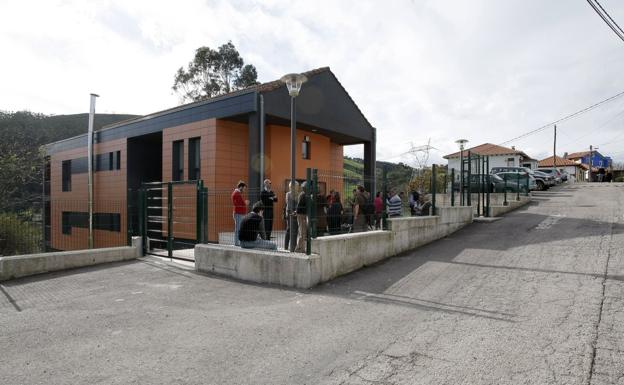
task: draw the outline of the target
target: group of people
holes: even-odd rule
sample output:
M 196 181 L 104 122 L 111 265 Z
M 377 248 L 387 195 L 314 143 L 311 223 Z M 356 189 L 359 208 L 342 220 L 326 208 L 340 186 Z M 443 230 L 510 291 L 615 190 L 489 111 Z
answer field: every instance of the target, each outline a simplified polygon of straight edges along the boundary
M 259 201 L 253 204 L 251 211 L 247 212 L 249 201 L 242 198 L 247 185 L 241 180 L 231 195 L 233 210 L 235 245 L 245 248 L 258 248 L 276 250 L 277 246 L 271 239 L 274 217 L 274 204 L 278 201 L 270 180 L 265 179 Z M 383 200 L 379 191 L 372 200 L 370 193 L 361 185 L 357 185 L 348 201 L 347 209 L 342 205 L 340 192 L 332 190 L 323 203 L 322 208 L 326 217 L 325 228 L 331 235 L 347 232 L 362 232 L 374 229 L 380 229 L 383 210 Z M 284 249 L 289 250 L 291 239 L 291 226 L 295 236 L 293 240 L 295 252 L 305 252 L 308 231 L 307 200 L 308 188 L 305 181 L 300 185 L 296 181 L 289 184 L 289 190 L 285 195 L 285 208 L 283 217 L 286 223 Z M 419 216 L 430 215 L 431 204 L 426 195 L 412 192 L 408 199 L 411 215 Z M 386 210 L 388 217 L 403 216 L 404 193 L 392 190 L 386 198 Z M 295 197 L 291 197 L 290 189 L 295 192 Z
M 253 204 L 251 212 L 247 213 L 247 207 L 250 202 L 242 197 L 247 186 L 244 181 L 239 181 L 231 196 L 233 208 L 234 230 L 234 245 L 246 248 L 256 248 L 276 250 L 277 246 L 271 239 L 274 217 L 274 204 L 279 200 L 272 188 L 272 182 L 267 178 L 263 183 L 263 188 L 260 194 L 260 201 Z M 301 184 L 301 190 L 295 199 L 291 199 L 290 191 L 285 195 L 286 209 L 285 219 L 287 224 L 284 248 L 289 250 L 291 217 L 293 221 L 293 229 L 296 235 L 296 241 L 295 252 L 305 252 L 307 229 L 306 184 L 305 182 Z M 293 191 L 298 191 L 298 182 L 290 186 Z
M 426 194 L 413 191 L 409 195 L 408 200 L 411 216 L 426 216 L 430 215 L 432 205 Z M 403 203 L 405 199 L 404 192 L 397 192 L 396 190 L 392 190 L 387 197 L 387 207 L 388 217 L 397 217 L 403 215 Z

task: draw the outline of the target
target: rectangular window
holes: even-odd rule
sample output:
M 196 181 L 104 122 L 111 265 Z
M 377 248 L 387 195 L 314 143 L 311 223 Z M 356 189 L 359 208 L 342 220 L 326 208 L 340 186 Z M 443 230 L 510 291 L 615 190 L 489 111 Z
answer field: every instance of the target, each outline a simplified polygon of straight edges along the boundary
M 172 168 L 172 181 L 179 181 L 183 180 L 184 176 L 183 168 L 184 162 L 184 144 L 183 140 L 178 141 L 173 141 Z
M 67 161 L 62 161 L 62 191 L 71 191 L 71 160 L 65 160 Z
M 116 157 L 115 168 L 116 170 L 120 170 L 121 157 L 121 153 L 120 151 L 116 151 Z
M 304 136 L 304 140 L 302 143 L 302 158 L 305 159 L 311 159 L 311 144 L 310 140 L 308 136 Z
M 508 158 L 507 161 L 507 165 L 508 167 L 512 167 L 515 166 L 515 158 Z
M 189 153 L 188 160 L 189 180 L 198 180 L 201 178 L 200 169 L 200 138 L 190 138 L 189 141 Z
M 71 233 L 71 226 L 70 219 L 71 213 L 69 212 L 62 212 L 62 226 L 61 224 L 62 229 L 62 233 L 66 235 L 70 235 Z
M 94 213 L 94 229 L 102 230 L 119 232 L 121 227 L 120 224 L 120 214 L 116 213 Z
M 109 171 L 114 169 L 114 154 L 115 153 L 111 152 L 107 154 L 108 156 L 108 169 Z
M 121 231 L 120 213 L 94 213 L 93 222 L 93 228 L 96 230 L 104 230 L 117 232 Z M 88 213 L 84 212 L 62 212 L 62 233 L 70 236 L 72 227 L 83 228 L 88 228 Z

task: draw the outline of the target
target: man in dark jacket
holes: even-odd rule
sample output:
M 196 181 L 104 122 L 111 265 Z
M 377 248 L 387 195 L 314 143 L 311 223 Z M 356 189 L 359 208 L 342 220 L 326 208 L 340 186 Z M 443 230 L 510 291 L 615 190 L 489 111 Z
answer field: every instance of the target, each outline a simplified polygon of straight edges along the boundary
M 252 211 L 243 218 L 241 222 L 239 233 L 240 246 L 243 248 L 259 248 L 272 250 L 276 250 L 277 248 L 276 244 L 264 239 L 260 236 L 264 231 L 263 216 L 262 218 L 263 208 L 262 202 L 256 202 L 253 207 Z
M 277 202 L 277 198 L 275 194 L 271 188 L 271 182 L 268 178 L 264 182 L 264 187 L 260 195 L 260 198 L 264 207 L 264 212 L 263 216 L 264 220 L 264 225 L 267 238 L 269 240 L 271 239 L 271 235 L 273 222 L 273 215 L 274 217 L 273 206 L 274 202 Z

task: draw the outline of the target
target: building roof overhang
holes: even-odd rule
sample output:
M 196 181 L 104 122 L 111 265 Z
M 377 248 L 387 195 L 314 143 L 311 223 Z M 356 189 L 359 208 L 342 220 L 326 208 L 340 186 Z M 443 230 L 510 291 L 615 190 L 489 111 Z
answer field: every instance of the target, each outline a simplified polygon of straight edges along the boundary
M 173 127 L 197 121 L 213 118 L 248 122 L 250 114 L 257 114 L 260 110 L 260 95 L 262 95 L 267 123 L 290 125 L 290 98 L 284 84 L 279 81 L 272 81 L 201 101 L 187 104 L 109 125 L 94 133 L 94 141 L 98 143 L 112 140 L 139 136 L 161 131 L 166 128 Z M 375 141 L 375 128 L 371 125 L 353 100 L 328 67 L 324 67 L 304 73 L 308 78 L 296 100 L 297 111 L 297 127 L 319 133 L 329 137 L 334 142 L 345 145 Z M 87 146 L 87 134 L 74 137 L 45 145 L 48 154 Z

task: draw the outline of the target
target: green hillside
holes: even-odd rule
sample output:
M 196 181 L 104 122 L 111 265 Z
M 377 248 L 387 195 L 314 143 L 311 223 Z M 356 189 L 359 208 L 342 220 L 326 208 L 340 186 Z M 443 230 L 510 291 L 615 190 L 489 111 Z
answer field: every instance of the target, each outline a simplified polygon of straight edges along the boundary
M 86 133 L 88 128 L 88 114 L 58 115 L 47 115 L 23 111 L 14 112 L 0 111 L 0 212 L 9 211 L 22 211 L 31 206 L 31 202 L 40 201 L 43 157 L 40 151 L 42 145 Z M 94 129 L 100 129 L 106 125 L 135 117 L 134 115 L 96 114 L 94 121 Z

